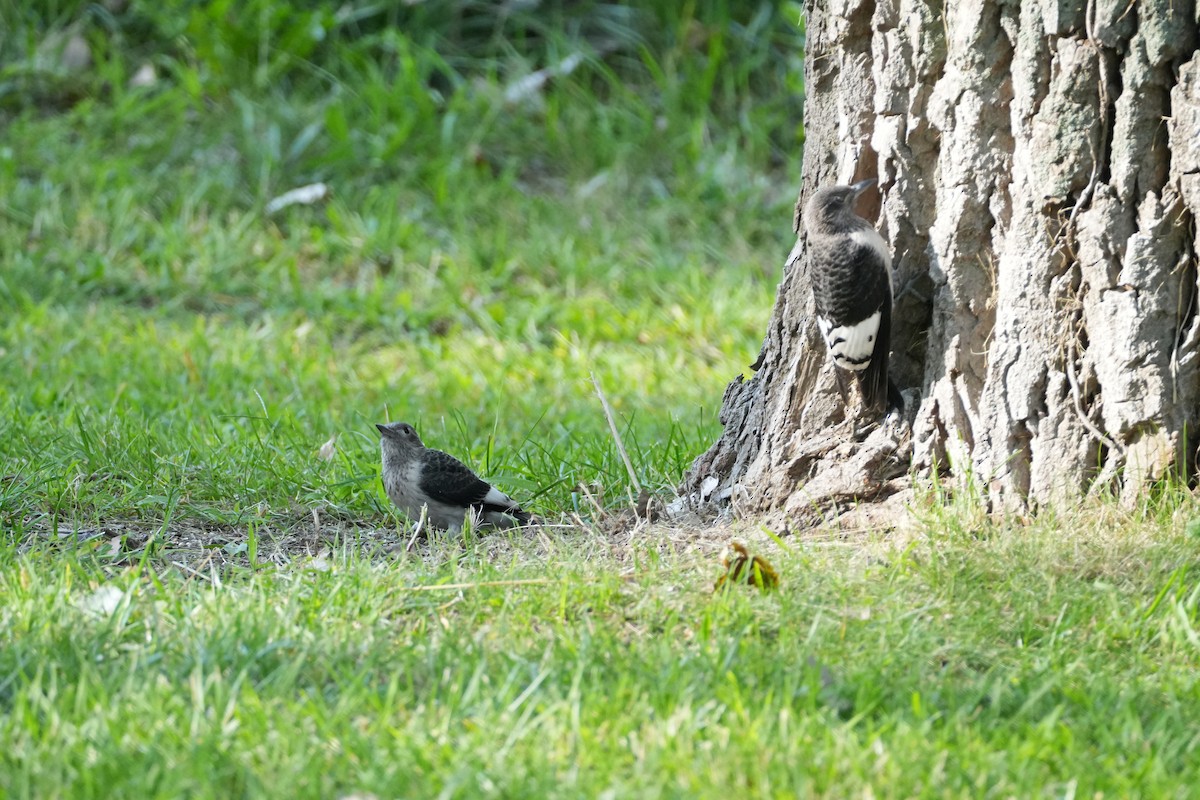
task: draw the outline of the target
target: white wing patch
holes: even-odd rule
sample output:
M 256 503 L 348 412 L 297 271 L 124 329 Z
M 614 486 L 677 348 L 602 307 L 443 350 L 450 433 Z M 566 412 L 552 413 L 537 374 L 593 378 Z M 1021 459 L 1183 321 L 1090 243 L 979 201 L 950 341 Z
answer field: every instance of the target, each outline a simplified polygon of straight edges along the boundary
M 831 320 L 818 317 L 818 326 L 834 361 L 837 366 L 854 371 L 861 371 L 867 367 L 874 349 L 882 312 L 878 311 L 869 317 L 853 325 L 841 326 L 834 326 Z

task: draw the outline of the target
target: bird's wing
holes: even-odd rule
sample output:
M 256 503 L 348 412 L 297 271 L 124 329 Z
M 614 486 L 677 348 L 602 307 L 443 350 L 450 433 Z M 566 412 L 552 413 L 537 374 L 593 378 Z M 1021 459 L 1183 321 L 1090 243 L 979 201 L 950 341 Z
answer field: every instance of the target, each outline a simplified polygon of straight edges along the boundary
M 877 245 L 857 234 L 823 238 L 814 249 L 812 281 L 818 323 L 822 335 L 836 363 L 843 368 L 858 371 L 865 369 L 878 345 L 878 336 L 884 309 L 891 310 L 891 279 L 886 260 Z
M 444 504 L 475 508 L 486 511 L 510 512 L 519 510 L 518 505 L 505 494 L 478 477 L 465 465 L 449 454 L 436 450 L 425 450 L 419 488 L 430 498 Z
M 891 279 L 887 261 L 876 247 L 864 241 L 859 236 L 823 237 L 814 250 L 812 281 L 818 316 L 837 325 L 857 323 L 870 317 L 891 301 Z

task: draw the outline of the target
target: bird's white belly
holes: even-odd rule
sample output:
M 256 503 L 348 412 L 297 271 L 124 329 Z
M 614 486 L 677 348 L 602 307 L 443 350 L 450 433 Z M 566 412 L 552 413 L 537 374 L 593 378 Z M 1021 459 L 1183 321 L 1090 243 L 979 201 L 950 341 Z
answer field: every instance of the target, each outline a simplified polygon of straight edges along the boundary
M 860 371 L 866 368 L 873 353 L 881 319 L 881 312 L 877 312 L 854 325 L 836 326 L 829 320 L 818 317 L 818 325 L 824 340 L 836 365 L 852 371 Z
M 416 490 L 419 468 L 415 462 L 408 468 L 400 481 L 385 481 L 385 490 L 391 500 L 414 522 L 420 520 L 424 508 L 428 522 L 434 526 L 448 530 L 456 530 L 462 528 L 467 511 L 463 507 L 450 505 L 427 499 Z

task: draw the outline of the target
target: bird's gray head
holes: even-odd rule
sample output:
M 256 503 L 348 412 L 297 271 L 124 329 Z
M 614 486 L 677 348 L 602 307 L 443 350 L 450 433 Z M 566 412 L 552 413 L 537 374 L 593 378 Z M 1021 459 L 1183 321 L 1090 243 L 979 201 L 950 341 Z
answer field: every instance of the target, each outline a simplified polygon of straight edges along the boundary
M 382 447 L 387 451 L 419 450 L 425 447 L 412 425 L 402 422 L 394 422 L 387 424 L 375 424 L 382 436 Z
M 854 213 L 853 204 L 860 194 L 875 183 L 874 178 L 861 181 L 852 185 L 838 185 L 821 189 L 810 199 L 805 212 L 805 225 L 810 233 L 835 233 L 860 227 L 865 221 Z

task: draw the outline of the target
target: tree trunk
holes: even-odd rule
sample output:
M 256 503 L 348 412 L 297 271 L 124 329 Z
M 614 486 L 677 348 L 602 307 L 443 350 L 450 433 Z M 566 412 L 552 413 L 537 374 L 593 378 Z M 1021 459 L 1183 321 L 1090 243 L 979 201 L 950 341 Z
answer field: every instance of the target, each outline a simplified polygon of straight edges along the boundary
M 878 176 L 879 186 L 859 200 L 858 212 L 875 223 L 894 253 L 893 377 L 910 398 L 907 418 L 858 434 L 854 408 L 843 405 L 815 323 L 803 229 L 786 267 L 755 375 L 729 384 L 722 405 L 723 435 L 693 466 L 682 488 L 695 501 L 732 501 L 737 512 L 824 516 L 848 502 L 892 495 L 920 476 L 945 471 L 980 488 L 994 510 L 1008 510 L 1077 502 L 1090 493 L 1111 492 L 1128 500 L 1171 470 L 1191 476 L 1196 464 L 1195 426 L 1200 413 L 1197 215 L 1200 211 L 1200 18 L 1194 0 L 883 0 L 807 0 L 806 140 L 800 208 L 818 187 Z

